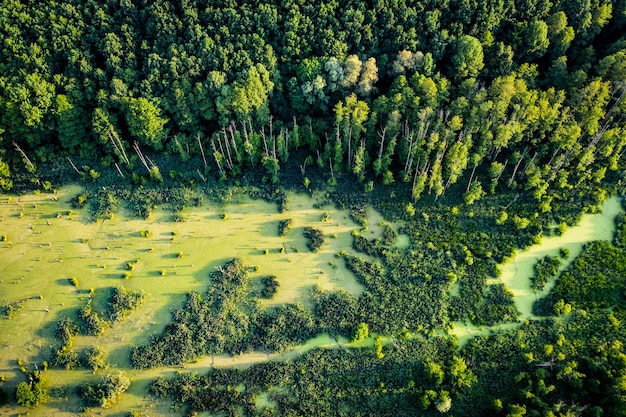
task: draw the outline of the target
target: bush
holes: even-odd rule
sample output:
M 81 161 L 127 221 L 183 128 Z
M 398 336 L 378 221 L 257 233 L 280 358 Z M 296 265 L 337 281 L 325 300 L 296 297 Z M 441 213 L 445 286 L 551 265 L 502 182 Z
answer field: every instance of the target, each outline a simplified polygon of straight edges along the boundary
M 531 279 L 531 286 L 533 290 L 542 291 L 549 279 L 553 278 L 557 275 L 558 269 L 562 261 L 556 256 L 546 256 L 537 262 L 534 267 L 534 275 Z
M 28 374 L 30 382 L 22 382 L 18 383 L 15 393 L 15 398 L 18 405 L 28 407 L 35 407 L 45 403 L 49 399 L 48 394 L 45 388 L 45 381 L 43 377 L 43 373 L 40 371 L 36 371 Z
M 307 246 L 311 251 L 316 252 L 321 248 L 325 241 L 323 233 L 319 230 L 311 227 L 305 227 L 304 235 L 307 239 Z
M 145 298 L 144 291 L 130 290 L 123 287 L 119 287 L 114 289 L 108 304 L 108 313 L 111 321 L 118 321 L 123 319 L 142 304 Z
M 279 286 L 279 283 L 276 276 L 266 276 L 262 278 L 263 288 L 260 293 L 261 298 L 269 299 L 273 297 L 277 291 Z
M 63 368 L 68 369 L 75 369 L 79 364 L 79 355 L 72 347 L 69 343 L 62 346 L 53 352 L 52 359 L 52 365 Z
M 285 219 L 287 220 L 283 220 L 279 221 L 278 230 L 279 237 L 280 236 L 286 236 L 286 235 L 291 228 L 293 223 L 292 219 Z
M 367 324 L 362 322 L 356 327 L 353 336 L 351 340 L 353 342 L 358 342 L 368 337 L 369 335 L 369 328 Z
M 91 347 L 86 350 L 83 355 L 81 359 L 81 364 L 86 367 L 91 368 L 94 372 L 100 369 L 106 368 L 107 366 L 104 356 L 104 352 L 99 348 L 95 347 Z
M 130 386 L 130 379 L 122 372 L 114 375 L 110 374 L 103 376 L 100 382 L 96 384 L 88 384 L 81 388 L 80 393 L 81 395 L 88 403 L 105 408 L 111 407 L 122 393 L 126 391 Z
M 72 318 L 66 317 L 59 321 L 57 328 L 55 332 L 55 336 L 66 343 L 71 340 L 71 338 L 79 333 L 79 328 L 75 321 Z

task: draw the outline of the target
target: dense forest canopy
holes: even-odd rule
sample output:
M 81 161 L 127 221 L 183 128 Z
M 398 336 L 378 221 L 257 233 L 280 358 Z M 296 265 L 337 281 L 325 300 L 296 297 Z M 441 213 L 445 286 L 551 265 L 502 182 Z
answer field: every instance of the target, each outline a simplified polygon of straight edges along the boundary
M 534 307 L 535 316 L 512 330 L 474 338 L 461 350 L 447 331 L 460 322 L 486 327 L 520 321 L 512 293 L 498 280 L 498 264 L 548 233 L 560 233 L 585 210 L 596 208 L 611 194 L 623 194 L 626 166 L 626 2 L 622 0 L 425 0 L 313 1 L 103 0 L 33 1 L 5 0 L 0 8 L 0 191 L 53 188 L 51 181 L 82 178 L 86 189 L 72 201 L 77 208 L 90 203 L 95 217 L 109 218 L 125 199 L 137 213 L 148 218 L 155 205 L 168 201 L 180 222 L 185 205 L 201 205 L 199 189 L 219 196 L 221 183 L 236 189 L 257 179 L 273 186 L 254 189 L 258 196 L 286 205 L 285 188 L 324 189 L 326 198 L 351 211 L 354 220 L 367 229 L 366 203 L 373 203 L 387 218 L 403 221 L 398 230 L 386 224 L 382 237 L 353 232 L 355 254 L 337 254 L 365 290 L 358 298 L 345 292 L 313 292 L 311 310 L 298 303 L 262 310 L 247 286 L 249 266 L 237 259 L 223 265 L 206 294 L 192 292 L 164 330 L 147 344 L 133 347 L 130 360 L 136 368 L 183 364 L 203 355 L 264 349 L 276 351 L 302 343 L 320 331 L 359 340 L 375 334 L 373 349 L 315 351 L 292 362 L 262 364 L 245 372 L 212 369 L 207 376 L 184 374 L 152 384 L 152 394 L 173 397 L 191 413 L 201 411 L 241 415 L 393 415 L 397 413 L 518 416 L 618 416 L 626 414 L 626 365 L 623 266 L 608 273 L 612 265 L 626 263 L 624 217 L 618 219 L 616 241 L 589 244 L 560 276 L 558 269 L 569 255 L 542 258 L 535 267 L 533 289 L 539 294 L 548 282 L 559 281 Z M 71 341 L 76 334 L 99 335 L 114 321 L 141 305 L 144 295 L 118 288 L 107 311 L 99 314 L 88 301 L 76 316 L 81 326 L 61 318 L 56 338 L 64 343 L 53 354 L 52 366 L 79 366 Z M 117 397 L 94 385 L 83 389 L 83 398 L 94 404 Z M 310 227 L 305 231 L 311 251 L 324 245 L 323 233 Z M 266 276 L 261 294 L 270 299 L 278 287 L 277 277 Z M 255 395 L 269 394 L 275 407 L 254 408 Z M 95 370 L 102 368 L 103 352 L 92 351 L 87 362 Z M 23 404 L 32 403 L 33 385 L 22 385 Z M 399 232 L 409 238 L 407 248 L 397 244 Z M 279 224 L 281 236 L 292 225 Z
M 329 174 L 351 173 L 360 181 L 410 183 L 414 200 L 424 193 L 439 197 L 463 177 L 466 200 L 469 204 L 499 186 L 528 190 L 547 212 L 553 201 L 623 170 L 626 56 L 624 36 L 626 5 L 618 1 L 427 1 L 309 2 L 153 1 L 111 1 L 23 2 L 11 0 L 4 3 L 1 12 L 0 117 L 3 189 L 9 188 L 10 169 L 36 169 L 36 162 L 59 161 L 59 156 L 80 156 L 131 170 L 143 163 L 149 171 L 159 167 L 142 152 L 177 155 L 184 160 L 202 155 L 205 170 L 211 169 L 223 178 L 249 168 L 264 167 L 273 182 L 292 151 L 301 148 L 311 157 L 298 162 L 304 174 L 307 165 L 315 162 Z

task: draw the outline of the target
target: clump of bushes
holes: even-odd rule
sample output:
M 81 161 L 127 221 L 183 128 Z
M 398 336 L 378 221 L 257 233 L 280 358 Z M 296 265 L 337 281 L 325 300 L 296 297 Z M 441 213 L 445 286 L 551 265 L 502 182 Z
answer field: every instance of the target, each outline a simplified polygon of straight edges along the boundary
M 80 330 L 77 324 L 73 319 L 69 317 L 65 317 L 60 320 L 57 325 L 54 336 L 68 344 L 72 337 L 78 335 Z
M 45 380 L 43 376 L 43 371 L 37 370 L 33 372 L 26 372 L 30 382 L 23 381 L 18 384 L 15 391 L 15 398 L 18 405 L 32 408 L 45 403 L 49 398 L 47 390 L 45 387 Z
M 546 256 L 540 260 L 535 264 L 534 269 L 535 274 L 531 279 L 531 286 L 533 290 L 538 291 L 542 291 L 549 279 L 550 279 L 556 276 L 558 271 L 558 268 L 561 264 L 561 260 L 556 256 Z
M 321 248 L 325 241 L 323 233 L 319 230 L 311 227 L 306 227 L 304 231 L 304 235 L 307 239 L 307 246 L 311 251 L 316 252 Z
M 273 297 L 277 291 L 279 286 L 279 281 L 278 283 L 277 277 L 272 275 L 273 276 L 266 276 L 262 278 L 263 289 L 261 290 L 260 295 L 262 298 L 269 299 Z
M 108 303 L 108 314 L 111 321 L 118 321 L 123 319 L 142 304 L 145 298 L 145 295 L 143 291 L 132 290 L 122 287 L 114 288 L 113 293 Z
M 8 318 L 12 318 L 15 313 L 23 308 L 25 300 L 16 300 L 18 301 L 11 302 L 4 305 L 0 308 L 2 312 L 2 314 Z
M 81 208 L 85 206 L 88 201 L 88 194 L 85 192 L 83 192 L 74 197 L 71 201 L 73 207 L 76 208 Z
M 91 368 L 94 372 L 100 369 L 106 368 L 107 366 L 104 356 L 104 351 L 97 347 L 91 347 L 86 349 L 80 362 L 86 367 Z
M 292 219 L 285 219 L 287 220 L 283 220 L 279 221 L 278 230 L 279 237 L 280 236 L 286 236 L 286 235 L 291 228 L 293 223 Z
M 98 383 L 94 384 L 87 384 L 80 389 L 80 394 L 89 404 L 105 408 L 109 408 L 114 404 L 121 394 L 127 390 L 130 386 L 130 379 L 122 372 L 115 374 L 110 374 L 104 375 Z
M 108 327 L 107 321 L 102 318 L 93 308 L 92 303 L 93 298 L 90 298 L 86 304 L 79 311 L 78 315 L 81 322 L 80 330 L 82 334 L 87 335 L 99 335 L 103 333 Z
M 476 320 L 477 323 L 492 326 L 498 323 L 507 322 L 516 322 L 519 317 L 519 313 L 515 306 L 513 295 L 503 284 L 495 284 L 487 287 L 486 293 L 481 304 L 478 309 Z

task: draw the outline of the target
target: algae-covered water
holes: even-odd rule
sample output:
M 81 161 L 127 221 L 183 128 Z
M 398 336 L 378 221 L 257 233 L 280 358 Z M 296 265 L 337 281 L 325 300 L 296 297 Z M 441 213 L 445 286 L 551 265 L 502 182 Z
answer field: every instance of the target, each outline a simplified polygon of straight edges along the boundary
M 136 371 L 130 369 L 129 354 L 131 346 L 146 343 L 151 335 L 159 333 L 170 320 L 170 311 L 180 305 L 188 291 L 204 292 L 208 288 L 210 272 L 230 258 L 239 257 L 259 270 L 251 274 L 252 283 L 261 276 L 276 275 L 280 287 L 273 298 L 262 302 L 268 305 L 299 301 L 308 304 L 310 291 L 315 285 L 327 290 L 345 289 L 357 297 L 364 289 L 335 255 L 342 251 L 352 252 L 352 231 L 361 228 L 351 220 L 348 211 L 337 210 L 329 206 L 322 209 L 312 208 L 318 199 L 307 195 L 289 194 L 286 212 L 279 214 L 275 204 L 243 197 L 240 203 L 225 206 L 207 205 L 186 212 L 187 222 L 170 223 L 171 213 L 156 210 L 149 220 L 130 218 L 119 212 L 112 220 L 91 221 L 87 209 L 71 209 L 70 199 L 81 191 L 77 186 L 65 188 L 54 194 L 47 193 L 0 197 L 0 269 L 0 305 L 22 301 L 23 306 L 9 318 L 0 317 L 0 374 L 8 380 L 1 387 L 10 394 L 18 382 L 27 379 L 19 370 L 21 362 L 28 370 L 62 343 L 54 338 L 54 329 L 61 317 L 74 316 L 93 291 L 95 307 L 103 310 L 110 290 L 118 286 L 145 291 L 145 302 L 139 309 L 98 337 L 79 336 L 74 339 L 74 348 L 97 346 L 104 350 L 111 370 L 124 369 L 133 382 L 130 389 L 112 410 L 97 410 L 106 414 L 149 407 L 151 414 L 169 414 L 152 398 L 144 398 L 147 385 L 158 375 L 174 375 L 175 369 Z M 271 355 L 255 352 L 237 357 L 221 356 L 205 358 L 189 367 L 205 370 L 209 366 L 248 366 L 263 360 L 292 357 L 314 347 L 331 345 L 337 342 L 323 335 L 284 355 Z M 80 411 L 75 392 L 68 390 L 58 399 L 58 395 L 46 406 L 30 411 L 31 415 L 69 415 Z M 49 369 L 45 375 L 50 387 L 73 386 L 97 379 L 90 371 Z M 307 248 L 303 232 L 307 225 L 323 231 L 327 243 L 315 254 Z M 382 230 L 379 226 L 380 215 L 372 211 L 367 233 L 377 237 Z M 278 222 L 286 219 L 292 219 L 292 227 L 285 237 L 278 236 Z
M 82 411 L 75 387 L 86 382 L 94 382 L 104 373 L 122 369 L 133 383 L 113 409 L 88 411 L 102 415 L 120 415 L 123 411 L 143 410 L 150 415 L 171 415 L 170 403 L 145 395 L 149 384 L 158 376 L 174 376 L 180 367 L 139 371 L 131 369 L 129 359 L 130 346 L 146 343 L 151 335 L 160 333 L 171 318 L 170 311 L 180 305 L 189 291 L 203 292 L 208 288 L 210 272 L 230 258 L 238 257 L 259 269 L 251 275 L 252 282 L 265 275 L 276 275 L 280 285 L 274 298 L 262 302 L 268 306 L 297 301 L 309 304 L 309 291 L 315 286 L 328 290 L 344 289 L 358 296 L 364 289 L 335 255 L 342 251 L 352 252 L 352 232 L 361 228 L 351 220 L 349 213 L 332 207 L 313 208 L 323 197 L 289 194 L 286 212 L 278 213 L 276 205 L 245 197 L 237 204 L 222 206 L 210 204 L 186 211 L 187 222 L 170 223 L 171 213 L 156 209 L 149 220 L 131 218 L 119 212 L 113 219 L 92 222 L 88 210 L 71 209 L 70 199 L 81 191 L 80 186 L 66 187 L 54 194 L 47 193 L 0 197 L 0 306 L 21 301 L 23 306 L 9 318 L 0 316 L 0 373 L 7 381 L 0 387 L 10 395 L 18 382 L 26 379 L 19 366 L 31 369 L 61 343 L 54 336 L 55 326 L 62 317 L 75 316 L 93 292 L 96 307 L 102 310 L 111 288 L 119 286 L 146 291 L 144 304 L 123 321 L 114 324 L 103 335 L 96 337 L 79 336 L 74 339 L 75 349 L 96 345 L 105 352 L 110 368 L 103 371 L 49 369 L 46 373 L 48 384 L 54 391 L 50 403 L 32 411 L 9 404 L 0 409 L 0 413 L 26 413 L 35 416 L 70 416 Z M 612 238 L 614 217 L 621 209 L 618 198 L 605 202 L 601 214 L 583 216 L 581 223 L 558 237 L 544 238 L 541 243 L 519 253 L 502 266 L 500 279 L 512 292 L 523 319 L 531 317 L 531 304 L 539 295 L 530 290 L 530 278 L 537 260 L 547 255 L 556 255 L 563 246 L 570 250 L 570 261 L 578 254 L 586 241 Z M 253 352 L 234 357 L 228 355 L 206 356 L 185 368 L 203 373 L 211 366 L 244 368 L 263 361 L 292 359 L 315 347 L 351 347 L 347 340 L 336 340 L 323 334 L 296 348 L 280 353 Z M 316 254 L 308 250 L 302 231 L 308 226 L 321 229 L 327 242 Z M 452 331 L 462 345 L 473 336 L 495 330 L 456 323 Z M 382 216 L 370 208 L 367 230 L 360 232 L 369 238 L 380 236 Z M 292 219 L 292 229 L 283 237 L 278 236 L 278 222 Z M 402 248 L 409 244 L 407 236 L 400 236 L 396 244 Z M 371 338 L 360 343 L 372 343 Z
M 501 265 L 500 269 L 501 273 L 499 278 L 514 295 L 516 306 L 519 312 L 521 321 L 532 317 L 532 306 L 535 301 L 550 291 L 556 280 L 549 281 L 543 291 L 536 294 L 531 288 L 531 278 L 534 274 L 534 266 L 538 261 L 546 256 L 558 256 L 561 248 L 569 249 L 569 257 L 562 262 L 558 272 L 564 270 L 581 252 L 584 244 L 596 240 L 603 240 L 612 241 L 615 229 L 615 217 L 623 211 L 619 197 L 612 197 L 603 204 L 600 213 L 582 215 L 580 223 L 573 227 L 569 228 L 559 236 L 543 237 L 540 243 L 516 254 L 507 262 Z
M 531 287 L 531 279 L 534 275 L 534 267 L 538 261 L 546 256 L 559 256 L 561 248 L 566 248 L 569 252 L 568 259 L 563 259 L 558 271 L 559 273 L 568 267 L 571 262 L 580 254 L 585 243 L 597 240 L 612 240 L 615 229 L 615 217 L 623 211 L 620 197 L 612 197 L 603 204 L 599 213 L 583 215 L 579 224 L 569 228 L 559 236 L 543 237 L 540 243 L 518 252 L 506 262 L 499 266 L 500 275 L 497 279 L 489 280 L 488 284 L 502 282 L 513 294 L 516 307 L 520 313 L 520 321 L 535 317 L 532 313 L 532 307 L 534 302 L 549 293 L 555 283 L 555 279 L 550 280 L 541 292 L 535 292 Z M 485 335 L 492 331 L 514 328 L 517 324 L 509 323 L 492 328 L 457 322 L 452 332 L 458 339 L 460 347 L 470 339 L 478 335 Z

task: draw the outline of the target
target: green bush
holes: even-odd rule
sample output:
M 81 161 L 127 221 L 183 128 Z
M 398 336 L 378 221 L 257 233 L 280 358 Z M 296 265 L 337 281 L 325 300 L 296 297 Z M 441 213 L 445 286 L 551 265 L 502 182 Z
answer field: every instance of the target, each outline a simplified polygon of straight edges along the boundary
M 98 384 L 87 384 L 80 388 L 80 394 L 89 404 L 105 408 L 109 408 L 116 402 L 120 395 L 130 387 L 130 379 L 122 372 L 115 374 L 108 374 L 103 376 Z

